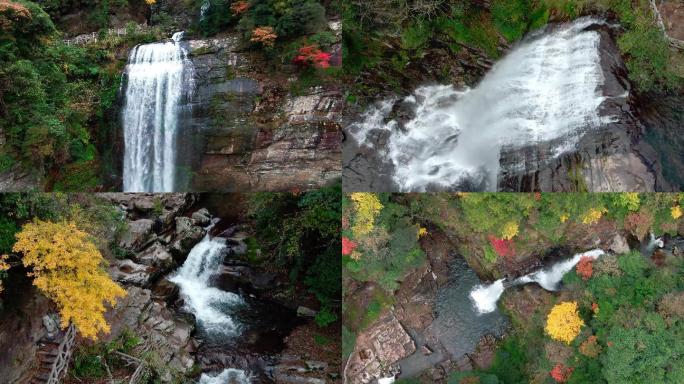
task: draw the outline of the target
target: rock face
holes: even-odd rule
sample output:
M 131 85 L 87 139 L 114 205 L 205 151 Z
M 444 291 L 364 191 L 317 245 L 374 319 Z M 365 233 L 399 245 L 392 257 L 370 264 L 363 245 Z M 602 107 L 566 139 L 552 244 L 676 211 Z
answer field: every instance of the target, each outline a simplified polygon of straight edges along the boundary
M 365 383 L 371 383 L 380 378 L 388 376 L 391 366 L 401 359 L 415 352 L 416 346 L 411 338 L 393 314 L 389 313 L 376 322 L 367 330 L 357 336 L 355 349 L 350 357 L 344 372 L 345 381 L 354 384 Z
M 600 46 L 601 60 L 604 76 L 604 84 L 602 91 L 606 99 L 601 106 L 601 115 L 606 116 L 615 116 L 615 121 L 598 130 L 586 132 L 580 141 L 577 149 L 552 161 L 544 160 L 551 158 L 550 147 L 544 146 L 536 146 L 502 152 L 500 162 L 499 191 L 570 191 L 585 190 L 595 192 L 617 192 L 621 191 L 644 192 L 654 191 L 662 175 L 654 165 L 655 161 L 647 158 L 647 153 L 634 144 L 640 140 L 643 128 L 629 98 L 623 96 L 630 94 L 632 88 L 627 78 L 627 70 L 622 60 L 611 30 L 602 29 Z
M 187 44 L 194 70 L 195 93 L 187 107 L 192 112 L 182 124 L 186 127 L 178 141 L 188 144 L 179 149 L 182 166 L 195 170 L 194 175 L 187 174 L 184 181 L 193 191 L 277 190 L 320 187 L 340 177 L 341 131 L 338 119 L 343 107 L 342 92 L 335 86 L 307 88 L 297 95 L 288 92 L 288 78 L 273 79 L 271 74 L 262 73 L 264 62 L 256 54 L 243 52 L 238 34 L 234 34 L 221 39 L 189 40 Z
M 114 308 L 106 314 L 106 318 L 111 327 L 111 332 L 104 341 L 116 339 L 125 330 L 134 331 L 136 335 L 142 338 L 142 345 L 137 348 L 152 350 L 161 361 L 160 362 L 169 368 L 166 377 L 178 372 L 186 373 L 193 367 L 194 360 L 190 353 L 192 349 L 191 335 L 194 328 L 194 324 L 179 317 L 162 302 L 154 301 L 150 290 L 133 287 L 127 289 L 127 296 L 120 300 Z

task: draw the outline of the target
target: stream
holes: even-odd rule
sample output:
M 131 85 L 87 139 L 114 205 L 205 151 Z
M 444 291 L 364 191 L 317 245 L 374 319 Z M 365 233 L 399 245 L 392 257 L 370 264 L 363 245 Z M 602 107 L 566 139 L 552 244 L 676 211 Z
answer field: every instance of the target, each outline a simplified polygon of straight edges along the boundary
M 183 305 L 179 310 L 193 314 L 196 321 L 196 332 L 193 337 L 198 341 L 197 360 L 203 371 L 198 384 L 243 384 L 261 382 L 270 382 L 269 371 L 277 363 L 279 354 L 285 346 L 283 340 L 300 321 L 293 310 L 249 292 L 249 288 L 235 284 L 227 284 L 224 277 L 220 279 L 224 266 L 236 262 L 229 256 L 245 252 L 245 244 L 230 237 L 237 232 L 237 226 L 227 226 L 217 218 L 206 227 L 207 233 L 202 240 L 193 247 L 183 265 L 168 279 L 179 286 Z M 220 232 L 227 237 L 215 236 L 214 232 Z
M 605 253 L 599 249 L 596 249 L 577 254 L 570 258 L 557 261 L 548 266 L 511 281 L 501 279 L 489 284 L 483 283 L 463 258 L 457 258 L 451 266 L 451 278 L 448 284 L 437 292 L 434 321 L 421 333 L 409 328 L 407 330 L 419 348 L 411 355 L 397 362 L 401 369 L 400 378 L 416 377 L 426 370 L 446 360 L 456 361 L 475 351 L 478 344 L 484 336 L 491 335 L 497 338 L 503 337 L 509 325 L 508 317 L 498 309 L 497 302 L 506 289 L 534 282 L 547 291 L 556 291 L 560 289 L 563 276 L 574 268 L 582 257 L 589 257 L 595 260 Z M 432 353 L 426 354 L 420 349 L 424 344 Z M 649 243 L 659 245 L 658 240 L 651 239 Z
M 600 51 L 601 34 L 594 29 L 606 23 L 593 18 L 581 18 L 574 22 L 550 27 L 530 34 L 497 63 L 474 89 L 457 89 L 451 85 L 422 85 L 406 98 L 385 100 L 366 112 L 361 121 L 350 125 L 348 131 L 358 144 L 378 151 L 380 159 L 389 166 L 393 184 L 403 192 L 453 189 L 483 191 L 496 191 L 500 157 L 503 148 L 508 151 L 543 144 L 545 154 L 536 160 L 546 162 L 577 149 L 580 140 L 587 132 L 596 130 L 616 121 L 616 116 L 602 114 L 602 104 L 609 98 L 626 98 L 629 94 L 604 96 L 604 75 Z M 378 141 L 378 135 L 387 138 Z

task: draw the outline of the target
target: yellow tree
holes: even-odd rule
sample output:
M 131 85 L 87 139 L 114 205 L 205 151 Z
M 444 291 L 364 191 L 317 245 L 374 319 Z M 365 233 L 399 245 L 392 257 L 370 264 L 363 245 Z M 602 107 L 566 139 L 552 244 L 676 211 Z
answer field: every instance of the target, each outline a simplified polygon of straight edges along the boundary
M 580 318 L 577 310 L 578 306 L 577 302 L 563 302 L 554 306 L 548 315 L 545 330 L 548 335 L 552 338 L 569 344 L 578 336 L 584 323 L 582 319 Z
M 349 196 L 353 202 L 355 214 L 354 224 L 351 230 L 356 238 L 368 234 L 373 230 L 376 216 L 379 214 L 383 207 L 379 200 L 378 196 L 372 193 L 359 192 L 357 193 L 353 193 Z
M 100 252 L 89 238 L 88 234 L 78 229 L 74 223 L 65 221 L 57 223 L 36 220 L 26 224 L 16 236 L 17 241 L 12 251 L 23 254 L 23 264 L 32 269 L 30 276 L 34 277 L 33 284 L 57 305 L 61 316 L 61 325 L 64 329 L 71 321 L 85 338 L 96 339 L 99 332 L 109 333 L 109 327 L 104 318 L 105 303 L 112 305 L 116 304 L 116 299 L 125 295 L 126 291 L 110 279 L 103 267 L 105 262 Z

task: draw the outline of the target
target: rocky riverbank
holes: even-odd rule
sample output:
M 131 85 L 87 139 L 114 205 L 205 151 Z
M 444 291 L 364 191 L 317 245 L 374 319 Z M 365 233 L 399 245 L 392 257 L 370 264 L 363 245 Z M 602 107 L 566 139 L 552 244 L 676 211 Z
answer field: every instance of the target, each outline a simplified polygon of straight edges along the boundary
M 139 357 L 161 381 L 170 383 L 180 378 L 198 378 L 201 372 L 213 376 L 227 369 L 241 370 L 259 382 L 270 382 L 322 384 L 339 381 L 339 335 L 332 326 L 322 330 L 313 321 L 318 303 L 310 294 L 292 295 L 292 285 L 287 272 L 263 268 L 250 262 L 247 256 L 249 239 L 254 233 L 248 222 L 222 221 L 201 205 L 212 200 L 196 194 L 125 194 L 111 193 L 98 196 L 113 205 L 125 219 L 125 228 L 111 248 L 109 275 L 125 288 L 128 294 L 104 315 L 111 332 L 98 339 L 97 346 L 132 337 L 138 340 L 129 355 Z M 0 369 L 6 374 L 10 383 L 19 383 L 30 379 L 39 363 L 38 351 L 56 329 L 52 318 L 57 316 L 55 307 L 35 290 L 23 272 L 14 267 L 9 281 L 10 291 L 16 294 L 4 301 L 4 305 L 12 310 L 3 312 L 0 321 L 5 326 L 0 334 L 0 345 L 14 352 L 0 355 Z M 231 314 L 240 325 L 239 333 L 219 342 L 205 332 L 186 302 L 187 298 L 171 278 L 185 261 L 189 253 L 205 236 L 211 228 L 211 237 L 222 238 L 226 245 L 223 262 L 212 279 L 212 287 L 241 296 L 245 304 Z M 96 345 L 89 341 L 77 339 L 78 349 Z M 132 374 L 138 362 L 130 370 L 112 372 L 115 376 Z M 234 212 L 245 211 L 239 204 L 233 206 Z M 65 382 L 76 383 L 71 377 Z

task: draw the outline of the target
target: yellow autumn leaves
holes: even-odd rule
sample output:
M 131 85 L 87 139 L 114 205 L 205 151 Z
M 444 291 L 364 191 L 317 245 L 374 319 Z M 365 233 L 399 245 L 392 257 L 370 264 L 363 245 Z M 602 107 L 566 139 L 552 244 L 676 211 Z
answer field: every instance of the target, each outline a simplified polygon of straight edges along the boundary
M 12 250 L 23 254 L 23 264 L 32 269 L 33 284 L 46 296 L 55 302 L 61 315 L 61 326 L 66 327 L 71 321 L 85 338 L 96 339 L 99 332 L 109 333 L 109 327 L 103 316 L 106 310 L 105 303 L 112 305 L 116 304 L 116 299 L 125 295 L 126 291 L 111 280 L 103 268 L 105 262 L 100 252 L 90 240 L 88 234 L 78 229 L 73 222 L 62 222 L 56 223 L 37 220 L 26 224 L 16 236 L 17 241 Z
M 383 207 L 376 194 L 371 193 L 353 193 L 349 196 L 353 203 L 356 214 L 352 231 L 355 237 L 359 237 L 368 234 L 373 230 L 375 219 Z
M 564 342 L 569 345 L 579 334 L 584 323 L 584 322 L 580 317 L 578 311 L 578 303 L 573 301 L 574 302 L 562 302 L 554 306 L 548 315 L 545 330 L 546 332 L 552 339 Z

